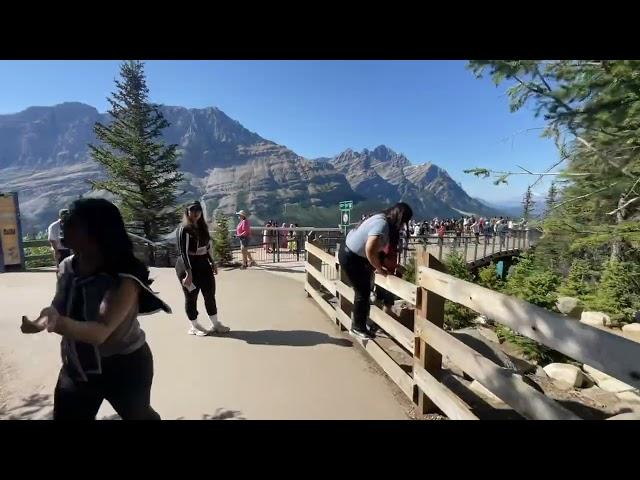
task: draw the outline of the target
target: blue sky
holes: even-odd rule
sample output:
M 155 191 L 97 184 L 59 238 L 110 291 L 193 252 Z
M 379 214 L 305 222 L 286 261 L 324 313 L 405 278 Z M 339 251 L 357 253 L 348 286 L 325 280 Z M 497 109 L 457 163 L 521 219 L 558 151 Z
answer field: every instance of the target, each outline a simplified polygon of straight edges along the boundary
M 151 100 L 158 103 L 191 107 L 216 106 L 251 130 L 266 138 L 287 146 L 304 157 L 332 156 L 348 148 L 359 150 L 384 144 L 406 155 L 414 164 L 430 161 L 444 168 L 472 195 L 491 201 L 503 201 L 521 197 L 531 179 L 525 176 L 514 177 L 508 186 L 494 187 L 490 180 L 481 180 L 463 173 L 463 169 L 481 166 L 497 169 L 514 169 L 517 164 L 533 170 L 543 170 L 559 157 L 551 140 L 540 138 L 541 130 L 530 130 L 543 126 L 543 119 L 535 119 L 530 109 L 510 114 L 504 86 L 496 88 L 489 79 L 477 80 L 465 67 L 465 61 L 343 61 L 147 61 L 146 68 Z M 52 105 L 66 101 L 78 101 L 92 105 L 102 112 L 108 110 L 106 98 L 113 89 L 119 61 L 0 61 L 0 114 L 16 112 L 33 105 Z M 536 188 L 536 193 L 545 194 L 546 182 Z

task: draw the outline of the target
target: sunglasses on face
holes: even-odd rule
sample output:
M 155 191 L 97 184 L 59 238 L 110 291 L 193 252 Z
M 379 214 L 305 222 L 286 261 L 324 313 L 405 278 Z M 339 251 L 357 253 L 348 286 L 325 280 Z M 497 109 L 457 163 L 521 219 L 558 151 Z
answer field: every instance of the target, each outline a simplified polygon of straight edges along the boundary
M 198 212 L 202 212 L 202 209 L 200 207 L 196 207 L 194 206 L 189 208 L 189 212 L 195 213 Z

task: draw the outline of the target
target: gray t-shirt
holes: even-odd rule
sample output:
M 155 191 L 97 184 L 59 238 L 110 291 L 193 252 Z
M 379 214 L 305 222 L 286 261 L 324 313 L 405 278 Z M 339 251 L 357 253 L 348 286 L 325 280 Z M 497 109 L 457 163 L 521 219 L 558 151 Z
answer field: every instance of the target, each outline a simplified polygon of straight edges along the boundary
M 115 330 L 104 343 L 99 346 L 95 346 L 63 337 L 61 343 L 62 355 L 64 364 L 71 363 L 82 379 L 86 379 L 86 374 L 94 374 L 103 372 L 101 358 L 131 353 L 141 347 L 146 341 L 144 332 L 140 327 L 138 320 L 138 305 L 136 304 L 127 314 L 125 319 Z M 105 274 L 99 274 L 91 277 L 83 278 L 79 277 L 73 269 L 73 257 L 69 257 L 61 263 L 55 296 L 52 304 L 62 315 L 69 316 L 78 321 L 97 321 L 100 305 L 104 296 L 109 289 L 117 287 L 119 282 L 125 275 L 121 274 L 117 280 Z
M 358 255 L 366 258 L 365 250 L 367 241 L 370 236 L 377 236 L 382 238 L 383 247 L 387 245 L 389 241 L 389 228 L 384 214 L 378 214 L 372 216 L 364 221 L 359 227 L 349 232 L 346 239 L 346 245 L 349 250 Z

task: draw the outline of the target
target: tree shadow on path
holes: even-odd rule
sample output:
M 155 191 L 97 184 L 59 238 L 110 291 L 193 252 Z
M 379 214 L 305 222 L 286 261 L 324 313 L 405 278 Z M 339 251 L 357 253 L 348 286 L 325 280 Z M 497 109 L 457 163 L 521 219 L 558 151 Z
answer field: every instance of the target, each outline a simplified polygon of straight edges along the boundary
M 0 420 L 53 420 L 53 396 L 49 394 L 38 394 L 40 393 L 23 398 L 21 402 L 11 406 L 4 405 L 0 405 Z M 212 414 L 203 414 L 199 420 L 227 420 L 231 419 L 240 420 L 246 420 L 241 411 L 219 408 Z M 118 414 L 114 414 L 98 417 L 97 420 L 122 420 Z M 177 417 L 175 420 L 185 420 L 185 417 Z M 163 418 L 163 420 L 174 420 L 168 418 Z

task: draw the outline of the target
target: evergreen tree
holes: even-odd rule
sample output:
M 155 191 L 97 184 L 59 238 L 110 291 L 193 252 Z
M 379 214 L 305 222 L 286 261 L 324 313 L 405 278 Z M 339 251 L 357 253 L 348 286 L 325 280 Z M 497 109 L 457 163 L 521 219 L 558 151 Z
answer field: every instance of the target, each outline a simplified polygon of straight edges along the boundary
M 229 232 L 229 225 L 227 217 L 221 213 L 217 213 L 215 221 L 216 225 L 214 231 L 213 240 L 214 256 L 217 262 L 222 266 L 230 264 L 233 260 L 231 246 L 231 242 Z
M 587 302 L 588 306 L 593 309 L 609 314 L 614 322 L 627 322 L 632 321 L 633 315 L 640 307 L 640 303 L 638 293 L 638 284 L 640 277 L 640 273 L 637 266 L 630 262 L 621 262 L 614 260 L 609 260 L 606 264 L 602 274 L 601 280 L 592 300 Z
M 575 297 L 584 299 L 584 298 L 592 293 L 593 289 L 591 282 L 592 273 L 591 272 L 589 262 L 583 259 L 575 259 L 572 263 L 566 280 L 559 289 L 560 295 Z
M 178 184 L 182 181 L 182 174 L 178 173 L 177 145 L 166 145 L 161 139 L 162 130 L 169 126 L 158 107 L 149 102 L 143 63 L 138 61 L 125 61 L 120 68 L 120 80 L 115 80 L 116 90 L 108 100 L 111 106 L 109 111 L 112 121 L 107 126 L 97 121 L 94 132 L 103 145 L 89 147 L 93 158 L 106 169 L 108 178 L 103 181 L 91 181 L 93 188 L 107 191 L 115 195 L 129 229 L 151 240 L 157 240 L 163 234 L 170 232 L 178 222 L 179 214 L 175 205 Z
M 548 125 L 544 135 L 554 138 L 559 148 L 560 159 L 557 165 L 566 164 L 563 174 L 568 184 L 562 190 L 555 209 L 558 213 L 555 227 L 561 229 L 567 235 L 597 249 L 604 246 L 610 259 L 624 261 L 638 258 L 638 248 L 640 244 L 640 187 L 640 137 L 637 133 L 640 127 L 640 61 L 630 60 L 494 61 L 470 61 L 470 67 L 478 77 L 488 72 L 496 84 L 512 82 L 508 92 L 511 102 L 511 110 L 515 111 L 527 104 L 533 104 L 536 115 L 543 116 Z M 486 169 L 474 169 L 474 174 L 486 176 Z M 507 180 L 504 174 L 500 181 Z
M 531 190 L 531 186 L 528 186 L 524 196 L 522 204 L 523 204 L 523 217 L 524 221 L 528 223 L 531 219 L 533 215 L 533 209 L 536 203 L 533 199 L 532 191 Z
M 487 266 L 480 269 L 478 275 L 478 282 L 481 286 L 497 291 L 501 291 L 504 287 L 504 283 L 502 279 L 498 276 L 495 263 L 491 263 L 491 264 Z
M 546 199 L 546 203 L 545 216 L 550 215 L 557 201 L 557 194 L 558 194 L 555 182 L 552 182 L 549 188 L 548 194 Z
M 445 324 L 448 328 L 453 330 L 462 328 L 473 325 L 473 320 L 477 317 L 477 313 L 470 309 L 454 302 L 447 300 L 445 302 Z M 455 252 L 448 255 L 444 261 L 447 273 L 462 280 L 473 281 L 473 277 L 467 266 L 466 262 L 462 254 Z

